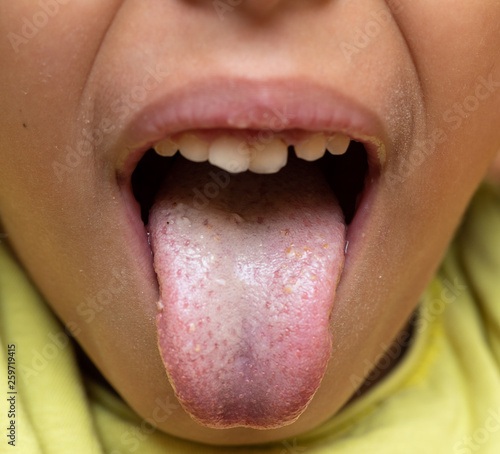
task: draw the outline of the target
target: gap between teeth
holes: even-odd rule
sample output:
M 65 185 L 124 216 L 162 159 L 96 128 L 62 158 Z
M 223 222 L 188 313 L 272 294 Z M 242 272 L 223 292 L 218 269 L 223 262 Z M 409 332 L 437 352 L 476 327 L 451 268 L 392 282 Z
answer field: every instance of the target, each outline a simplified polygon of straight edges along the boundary
M 170 138 L 165 139 L 154 146 L 156 153 L 162 156 L 171 157 L 178 151 L 185 158 L 194 162 L 203 162 L 208 160 L 211 164 L 232 173 L 239 173 L 249 170 L 255 173 L 264 174 L 276 173 L 287 164 L 288 146 L 283 139 L 277 136 L 267 141 L 261 141 L 253 143 L 249 143 L 238 137 L 228 134 L 223 134 L 210 144 L 191 133 L 185 133 L 175 141 Z M 296 157 L 309 161 L 319 160 L 327 151 L 334 155 L 343 155 L 347 150 L 350 143 L 350 138 L 344 134 L 338 133 L 330 135 L 323 133 L 314 133 L 306 139 L 299 142 L 294 145 Z

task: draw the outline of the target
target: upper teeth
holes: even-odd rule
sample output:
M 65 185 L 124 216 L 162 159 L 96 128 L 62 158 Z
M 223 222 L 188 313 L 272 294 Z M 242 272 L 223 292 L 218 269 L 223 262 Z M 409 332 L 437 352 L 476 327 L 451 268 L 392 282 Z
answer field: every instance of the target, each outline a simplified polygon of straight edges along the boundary
M 209 148 L 207 143 L 200 139 L 196 136 L 192 134 L 183 134 L 179 141 L 178 149 L 180 150 L 181 155 L 185 157 L 185 158 L 194 162 L 203 162 L 209 159 Z
M 286 165 L 288 156 L 287 146 L 280 138 L 273 138 L 269 143 L 263 144 L 259 147 L 253 147 L 254 154 L 251 158 L 249 166 L 249 170 L 257 173 L 264 174 L 275 173 L 277 172 Z
M 169 157 L 174 156 L 177 151 L 179 147 L 178 144 L 171 140 L 171 139 L 168 138 L 164 140 L 155 145 L 154 149 L 158 154 L 162 156 Z
M 323 157 L 326 147 L 327 140 L 324 134 L 320 133 L 314 135 L 308 139 L 294 146 L 297 157 L 309 161 L 313 161 Z
M 229 172 L 236 173 L 243 172 L 249 169 L 250 161 L 250 153 L 248 147 L 245 147 L 245 143 L 233 136 L 223 135 L 211 143 L 209 148 L 208 159 L 210 163 L 223 169 Z
M 333 134 L 327 141 L 326 147 L 332 155 L 341 155 L 345 153 L 349 147 L 350 141 L 349 137 L 342 134 Z
M 164 139 L 153 147 L 160 156 L 173 156 L 177 150 L 187 159 L 196 162 L 208 161 L 212 164 L 232 173 L 237 173 L 249 170 L 253 172 L 262 174 L 275 173 L 287 164 L 287 143 L 278 135 L 266 142 L 248 143 L 244 140 L 234 135 L 224 134 L 217 138 L 210 144 L 203 140 L 193 133 L 185 133 L 175 141 L 170 138 Z M 296 155 L 300 158 L 309 161 L 320 159 L 326 150 L 335 155 L 345 154 L 350 143 L 350 137 L 340 133 L 329 135 L 322 133 L 315 133 L 294 145 Z

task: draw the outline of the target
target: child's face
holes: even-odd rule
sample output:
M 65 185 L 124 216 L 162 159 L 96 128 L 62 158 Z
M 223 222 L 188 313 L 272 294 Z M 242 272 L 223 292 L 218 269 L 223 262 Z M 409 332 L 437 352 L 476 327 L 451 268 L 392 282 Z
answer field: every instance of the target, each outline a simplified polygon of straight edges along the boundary
M 280 439 L 313 428 L 338 411 L 354 392 L 352 377 L 365 377 L 377 356 L 402 329 L 439 262 L 471 196 L 500 146 L 498 111 L 500 104 L 500 4 L 497 0 L 463 1 L 275 1 L 73 0 L 26 0 L 0 3 L 0 102 L 5 112 L 0 119 L 0 215 L 9 240 L 43 294 L 106 377 L 135 410 L 171 434 L 212 443 L 249 443 Z M 173 131 L 252 126 L 272 135 L 282 129 L 325 130 L 322 114 L 330 124 L 329 132 L 341 131 L 366 143 L 383 142 L 378 159 L 370 159 L 370 172 L 354 218 L 347 232 L 348 248 L 333 307 L 311 308 L 323 324 L 331 311 L 332 354 L 323 381 L 306 411 L 292 424 L 268 431 L 245 428 L 215 429 L 196 424 L 177 403 L 157 347 L 156 313 L 159 290 L 150 250 L 137 203 L 131 197 L 130 178 L 141 152 Z M 230 392 L 242 394 L 241 417 L 255 426 L 284 425 L 286 416 L 264 404 L 258 415 L 251 415 L 252 399 L 275 403 L 281 399 L 288 375 L 304 377 L 305 397 L 291 411 L 299 411 L 317 386 L 303 364 L 324 365 L 313 349 L 301 352 L 312 361 L 303 363 L 268 346 L 258 350 L 274 358 L 268 363 L 269 388 L 239 380 L 235 367 L 226 366 Z M 238 323 L 228 327 L 221 316 L 218 336 L 230 338 L 235 329 L 239 352 L 257 351 L 267 340 L 240 330 Z M 252 305 L 217 297 L 217 290 L 210 298 L 213 304 L 235 304 L 237 321 L 260 318 L 262 300 Z M 307 312 L 290 321 L 292 334 L 300 324 L 305 345 L 324 328 L 308 320 Z M 217 391 L 216 374 L 205 369 L 199 387 Z M 203 414 L 206 395 L 198 389 L 190 408 Z M 344 261 L 344 246 L 337 253 L 332 281 Z M 167 418 L 160 405 L 169 398 L 175 411 Z M 318 341 L 319 348 L 329 353 L 329 337 Z M 187 367 L 199 371 L 198 360 L 192 356 Z M 281 323 L 279 311 L 268 334 Z M 235 108 L 241 124 L 230 123 Z M 264 368 L 259 357 L 249 367 Z M 303 178 L 298 171 L 290 179 Z

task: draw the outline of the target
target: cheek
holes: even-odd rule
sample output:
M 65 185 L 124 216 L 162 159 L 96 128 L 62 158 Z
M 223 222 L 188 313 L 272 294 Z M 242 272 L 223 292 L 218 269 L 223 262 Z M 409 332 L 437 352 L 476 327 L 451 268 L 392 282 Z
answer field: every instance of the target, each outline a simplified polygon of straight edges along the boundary
M 99 2 L 93 0 L 84 2 L 45 2 L 25 1 L 10 3 L 2 2 L 0 6 L 0 33 L 7 38 L 0 40 L 0 103 L 10 114 L 0 116 L 0 151 L 2 158 L 0 169 L 0 213 L 7 228 L 14 235 L 28 239 L 34 239 L 43 234 L 51 223 L 64 223 L 64 215 L 70 207 L 77 205 L 79 197 L 85 196 L 85 188 L 92 185 L 88 169 L 95 157 L 87 151 L 80 156 L 67 146 L 74 132 L 80 101 L 90 67 L 105 30 L 118 5 L 119 1 Z M 66 169 L 72 169 L 72 179 L 64 184 L 60 175 Z M 32 253 L 41 249 L 43 244 L 34 240 Z M 24 240 L 19 247 L 29 242 Z
M 18 180 L 24 183 L 33 177 L 42 178 L 52 172 L 51 163 L 57 159 L 67 160 L 64 144 L 72 131 L 88 73 L 106 28 L 117 7 L 118 1 L 109 1 L 103 5 L 93 0 L 82 2 L 45 2 L 25 1 L 10 3 L 3 2 L 0 6 L 0 34 L 7 38 L 0 41 L 0 105 L 5 106 L 10 114 L 0 116 L 0 148 L 4 164 L 0 170 L 1 182 L 8 188 Z M 46 4 L 55 5 L 52 10 Z
M 406 33 L 408 46 L 413 58 L 413 62 L 419 74 L 422 93 L 429 119 L 434 122 L 445 122 L 446 129 L 449 133 L 456 132 L 469 121 L 481 118 L 481 112 L 491 110 L 487 106 L 494 96 L 498 99 L 497 91 L 500 84 L 492 87 L 490 82 L 487 87 L 476 93 L 477 84 L 484 79 L 500 81 L 498 50 L 500 46 L 500 3 L 493 1 L 483 1 L 473 5 L 453 0 L 438 3 L 427 1 L 402 6 L 394 17 L 400 27 Z M 460 105 L 456 109 L 461 111 L 458 118 L 446 113 L 448 109 L 454 108 L 456 104 Z
M 395 180 L 405 184 L 409 191 L 408 200 L 418 201 L 421 213 L 432 212 L 437 219 L 459 217 L 471 195 L 500 146 L 500 133 L 497 120 L 500 101 L 500 62 L 497 57 L 500 46 L 500 4 L 491 0 L 472 6 L 453 0 L 438 3 L 426 1 L 398 8 L 395 18 L 401 29 L 405 31 L 408 46 L 419 77 L 423 116 L 421 132 L 405 155 L 399 154 L 390 165 L 389 174 Z

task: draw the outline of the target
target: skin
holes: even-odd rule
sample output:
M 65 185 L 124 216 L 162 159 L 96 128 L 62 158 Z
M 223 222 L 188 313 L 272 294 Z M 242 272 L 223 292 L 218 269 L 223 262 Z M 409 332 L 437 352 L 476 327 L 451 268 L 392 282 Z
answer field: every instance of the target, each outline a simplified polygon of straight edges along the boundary
M 152 419 L 162 431 L 182 437 L 213 444 L 259 443 L 294 436 L 315 427 L 336 413 L 354 394 L 351 375 L 366 376 L 365 361 L 374 362 L 383 349 L 401 331 L 438 264 L 471 197 L 500 148 L 498 120 L 500 86 L 500 2 L 492 0 L 461 2 L 457 0 L 406 2 L 374 0 L 330 1 L 244 1 L 220 18 L 210 1 L 116 0 L 69 1 L 33 36 L 13 45 L 11 32 L 22 36 L 23 18 L 32 19 L 41 8 L 36 0 L 0 3 L 0 104 L 8 115 L 0 116 L 0 212 L 2 223 L 16 253 L 56 313 L 69 325 L 86 352 L 120 394 L 142 417 Z M 322 385 L 306 412 L 293 424 L 274 430 L 235 429 L 215 430 L 196 424 L 177 403 L 158 353 L 154 320 L 158 291 L 152 267 L 116 222 L 123 210 L 115 174 L 119 159 L 112 147 L 132 116 L 164 89 L 195 81 L 199 75 L 249 77 L 263 81 L 277 76 L 318 81 L 354 95 L 380 116 L 387 132 L 387 163 L 383 168 L 364 238 L 351 245 L 332 315 L 333 353 Z M 66 146 L 76 144 L 84 127 L 107 117 L 115 128 L 61 180 L 54 172 L 53 162 L 66 162 Z M 127 95 L 145 78 L 145 67 L 158 68 L 165 75 L 143 101 L 132 105 L 125 119 L 110 110 L 111 103 Z M 497 83 L 464 117 L 448 111 L 457 103 L 460 110 L 474 93 L 480 76 Z M 87 322 L 79 315 L 76 307 L 111 288 L 113 299 Z M 371 39 L 360 44 L 359 33 L 380 11 L 388 16 Z M 424 140 L 431 152 L 407 173 L 403 164 L 417 158 Z M 154 409 L 167 400 L 176 408 L 169 418 Z M 443 131 L 441 143 L 429 142 L 435 131 Z

